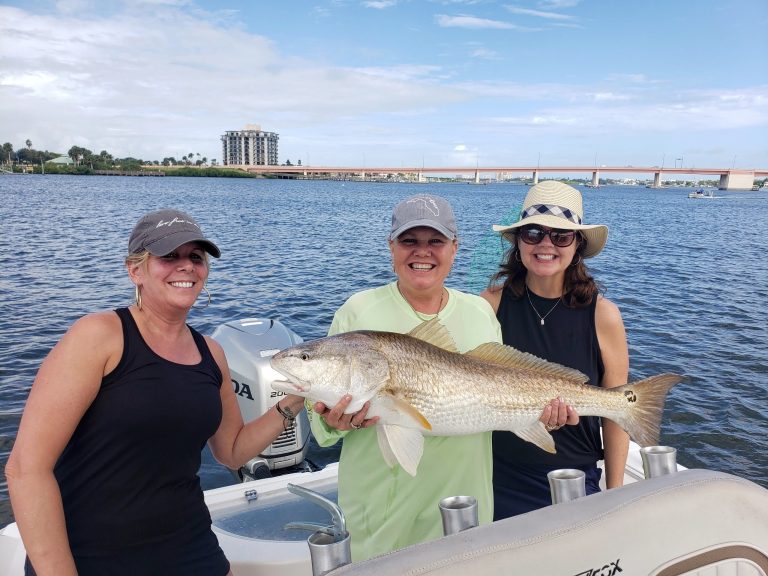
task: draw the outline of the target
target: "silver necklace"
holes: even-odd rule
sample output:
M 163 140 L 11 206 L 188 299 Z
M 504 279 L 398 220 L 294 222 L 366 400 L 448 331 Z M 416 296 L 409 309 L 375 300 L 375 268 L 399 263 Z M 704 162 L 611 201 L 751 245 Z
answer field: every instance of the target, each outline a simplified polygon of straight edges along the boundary
M 396 286 L 401 296 L 408 305 L 412 310 L 417 317 L 423 320 L 422 315 L 428 313 L 421 313 L 415 310 L 415 309 L 407 299 L 401 291 L 399 285 L 397 281 Z M 436 318 L 441 311 L 445 292 L 445 288 L 441 288 L 441 295 L 440 300 L 437 311 L 435 314 Z
M 543 326 L 545 325 L 545 318 L 550 315 L 553 310 L 557 307 L 561 300 L 562 299 L 558 299 L 557 301 L 547 313 L 542 316 L 538 311 L 534 305 L 531 299 L 529 289 L 526 283 L 525 289 L 526 287 L 526 293 L 530 305 L 533 310 L 540 319 L 540 325 Z

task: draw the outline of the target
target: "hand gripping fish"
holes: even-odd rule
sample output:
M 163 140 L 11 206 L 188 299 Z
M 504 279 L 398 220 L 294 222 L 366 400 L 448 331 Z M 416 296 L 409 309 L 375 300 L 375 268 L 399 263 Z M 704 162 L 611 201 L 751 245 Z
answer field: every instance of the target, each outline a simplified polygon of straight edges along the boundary
M 408 334 L 371 331 L 354 331 L 306 342 L 279 352 L 271 360 L 272 367 L 287 378 L 288 382 L 276 381 L 271 386 L 276 390 L 298 395 L 333 406 L 347 393 L 353 398 L 346 413 L 357 412 L 367 400 L 371 402 L 367 417 L 380 416 L 377 430 L 379 449 L 390 468 L 398 463 L 410 474 L 415 476 L 423 449 L 423 435 L 454 436 L 497 430 L 507 430 L 551 453 L 555 453 L 554 440 L 539 420 L 543 408 L 551 399 L 560 397 L 582 416 L 601 416 L 616 422 L 641 446 L 657 445 L 666 393 L 684 377 L 674 374 L 663 374 L 625 385 L 607 389 L 586 384 L 588 378 L 580 372 L 497 343 L 486 343 L 464 354 L 459 353 L 447 329 L 435 318 L 418 326 Z

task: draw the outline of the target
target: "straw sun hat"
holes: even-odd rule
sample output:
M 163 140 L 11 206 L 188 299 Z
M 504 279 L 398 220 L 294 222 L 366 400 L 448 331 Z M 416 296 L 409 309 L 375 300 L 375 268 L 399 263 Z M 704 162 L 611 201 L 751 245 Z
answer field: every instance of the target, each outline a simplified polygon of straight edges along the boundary
M 576 189 L 559 181 L 544 181 L 531 187 L 524 201 L 520 217 L 516 223 L 509 225 L 493 225 L 493 231 L 500 233 L 512 232 L 523 225 L 536 224 L 550 228 L 570 230 L 578 230 L 583 236 L 586 242 L 582 257 L 587 258 L 597 255 L 603 248 L 608 238 L 608 227 L 604 225 L 589 225 L 583 224 L 582 194 Z

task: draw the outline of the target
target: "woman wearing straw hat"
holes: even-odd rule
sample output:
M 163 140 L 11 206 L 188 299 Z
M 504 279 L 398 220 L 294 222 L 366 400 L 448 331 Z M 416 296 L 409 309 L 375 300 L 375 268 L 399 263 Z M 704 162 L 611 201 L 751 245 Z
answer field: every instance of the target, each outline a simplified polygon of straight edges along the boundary
M 591 385 L 610 387 L 626 384 L 628 376 L 628 348 L 621 314 L 617 306 L 600 295 L 598 286 L 583 261 L 598 254 L 607 242 L 607 226 L 583 224 L 582 194 L 572 187 L 558 181 L 545 181 L 532 187 L 525 199 L 519 221 L 509 226 L 493 226 L 511 245 L 489 287 L 482 295 L 491 303 L 501 324 L 504 343 L 548 360 L 577 369 L 587 375 Z M 561 468 L 576 468 L 585 471 L 587 494 L 598 492 L 601 473 L 596 461 L 605 458 L 606 486 L 610 488 L 622 485 L 629 439 L 622 429 L 609 420 L 602 420 L 603 443 L 600 434 L 601 421 L 596 417 L 580 417 L 570 408 L 555 400 L 549 414 L 545 411 L 542 420 L 554 437 L 557 453 L 550 454 L 506 431 L 493 432 L 495 519 L 506 518 L 551 504 L 547 472 Z

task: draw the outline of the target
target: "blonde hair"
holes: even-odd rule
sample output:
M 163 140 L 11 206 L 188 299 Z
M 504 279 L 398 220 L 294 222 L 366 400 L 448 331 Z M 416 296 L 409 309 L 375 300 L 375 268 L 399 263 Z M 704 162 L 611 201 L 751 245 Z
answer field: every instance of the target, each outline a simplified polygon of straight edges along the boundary
M 125 259 L 125 266 L 140 266 L 145 264 L 149 259 L 149 252 L 145 250 L 138 253 L 129 254 Z

